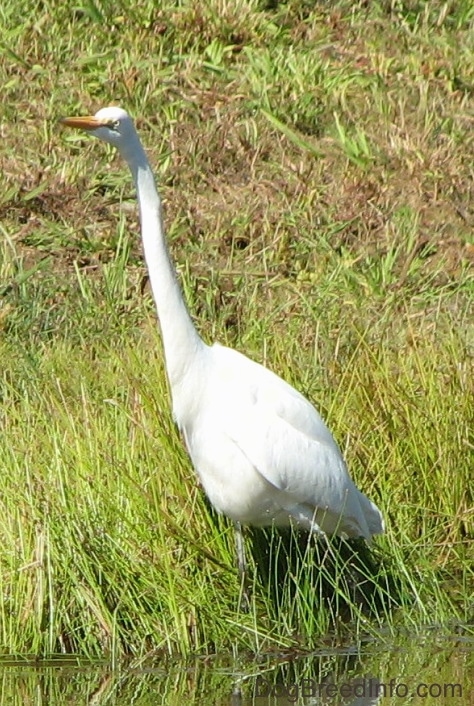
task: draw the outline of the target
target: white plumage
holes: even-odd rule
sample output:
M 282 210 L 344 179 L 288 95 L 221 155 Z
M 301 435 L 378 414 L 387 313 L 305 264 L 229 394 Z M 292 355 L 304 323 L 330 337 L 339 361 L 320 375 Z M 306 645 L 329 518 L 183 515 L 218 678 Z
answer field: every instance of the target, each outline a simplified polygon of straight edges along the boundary
M 152 171 L 130 116 L 121 109 L 113 107 L 100 110 L 95 116 L 64 119 L 66 125 L 83 129 L 116 147 L 128 163 L 137 189 L 144 252 L 161 328 L 168 376 L 172 393 L 174 418 L 184 437 L 189 454 L 207 495 L 214 507 L 237 523 L 259 526 L 293 524 L 318 533 L 367 538 L 383 532 L 384 524 L 380 511 L 353 483 L 337 444 L 315 408 L 296 390 L 272 372 L 236 351 L 217 344 L 208 347 L 199 336 L 185 306 L 166 247 L 160 201 Z

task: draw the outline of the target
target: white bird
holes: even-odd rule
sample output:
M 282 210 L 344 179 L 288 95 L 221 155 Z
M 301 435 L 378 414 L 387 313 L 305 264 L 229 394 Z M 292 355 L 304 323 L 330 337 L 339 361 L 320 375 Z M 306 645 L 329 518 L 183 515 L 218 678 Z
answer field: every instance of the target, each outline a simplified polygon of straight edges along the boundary
M 240 524 L 258 526 L 295 526 L 322 535 L 337 535 L 350 538 L 362 537 L 369 541 L 373 535 L 384 533 L 384 523 L 380 510 L 355 485 L 349 474 L 339 447 L 316 409 L 295 389 L 274 373 L 235 350 L 216 344 L 209 346 L 200 337 L 188 313 L 166 245 L 161 203 L 152 170 L 131 118 L 126 111 L 117 107 L 106 107 L 93 116 L 64 118 L 63 125 L 79 128 L 116 147 L 129 166 L 136 188 L 140 214 L 143 249 L 161 329 L 167 373 L 171 390 L 174 419 L 182 433 L 194 467 L 209 499 L 216 510 L 230 518 L 240 531 Z M 238 533 L 239 566 L 243 572 L 244 559 Z

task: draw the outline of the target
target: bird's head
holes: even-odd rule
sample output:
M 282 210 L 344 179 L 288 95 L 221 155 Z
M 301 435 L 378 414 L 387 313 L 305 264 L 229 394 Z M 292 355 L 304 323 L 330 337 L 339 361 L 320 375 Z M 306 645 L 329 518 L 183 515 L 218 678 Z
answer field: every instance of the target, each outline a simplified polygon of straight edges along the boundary
M 108 107 L 100 109 L 94 116 L 68 117 L 61 120 L 62 124 L 69 127 L 80 129 L 86 131 L 97 138 L 114 146 L 121 151 L 126 150 L 127 145 L 136 138 L 136 132 L 132 119 L 126 111 L 118 107 Z

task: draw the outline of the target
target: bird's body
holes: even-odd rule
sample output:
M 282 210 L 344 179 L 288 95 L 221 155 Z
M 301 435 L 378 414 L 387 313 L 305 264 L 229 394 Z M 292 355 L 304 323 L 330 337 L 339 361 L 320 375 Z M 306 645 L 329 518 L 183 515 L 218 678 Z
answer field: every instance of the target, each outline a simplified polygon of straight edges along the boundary
M 173 402 L 174 416 L 184 436 L 187 448 L 207 495 L 215 508 L 236 522 L 256 526 L 295 524 L 299 527 L 329 534 L 344 534 L 350 537 L 362 536 L 368 538 L 381 529 L 379 511 L 356 487 L 350 477 L 339 449 L 328 429 L 315 409 L 300 393 L 272 372 L 234 350 L 216 344 L 205 348 L 196 360 L 197 367 L 191 372 L 189 384 L 194 387 L 191 407 L 189 403 L 188 384 L 184 379 L 184 395 L 178 390 Z
M 271 371 L 234 350 L 217 344 L 208 347 L 200 338 L 187 311 L 166 247 L 160 201 L 151 169 L 131 119 L 126 112 L 118 108 L 104 108 L 93 117 L 64 119 L 66 125 L 85 129 L 117 147 L 129 165 L 136 186 L 140 212 L 144 252 L 161 328 L 168 376 L 172 394 L 174 418 L 184 437 L 189 454 L 206 493 L 213 506 L 238 524 L 287 526 L 291 524 L 320 533 L 371 539 L 372 535 L 382 533 L 384 528 L 381 512 L 353 483 L 337 444 L 315 408 L 295 389 Z

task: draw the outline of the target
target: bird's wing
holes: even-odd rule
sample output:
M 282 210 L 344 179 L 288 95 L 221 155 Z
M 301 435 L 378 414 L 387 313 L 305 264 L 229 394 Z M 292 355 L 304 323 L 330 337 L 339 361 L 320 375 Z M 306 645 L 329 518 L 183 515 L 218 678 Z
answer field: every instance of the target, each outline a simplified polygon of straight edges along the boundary
M 268 482 L 298 503 L 314 507 L 325 508 L 331 513 L 349 515 L 358 520 L 361 513 L 359 493 L 349 475 L 341 453 L 330 432 L 316 410 L 301 394 L 272 372 L 230 349 L 222 349 L 230 353 L 222 356 L 225 367 L 224 378 L 221 382 L 221 394 L 228 394 L 229 404 L 224 413 L 224 405 L 220 404 L 221 414 L 219 424 L 220 430 L 227 435 Z

